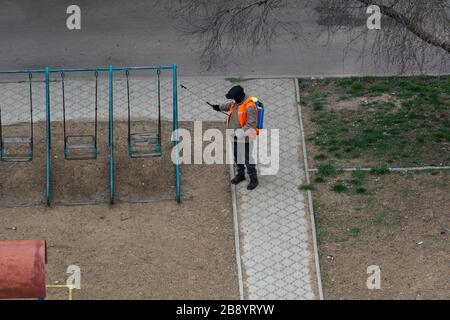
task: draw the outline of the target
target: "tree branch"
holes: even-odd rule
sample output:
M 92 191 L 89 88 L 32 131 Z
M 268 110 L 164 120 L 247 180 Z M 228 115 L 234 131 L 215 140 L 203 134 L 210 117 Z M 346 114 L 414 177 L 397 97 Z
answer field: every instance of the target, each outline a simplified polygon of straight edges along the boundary
M 381 5 L 383 4 L 376 4 L 379 6 L 382 13 L 398 22 L 422 40 L 427 43 L 434 46 L 441 48 L 450 54 L 450 42 L 443 40 L 438 39 L 432 34 L 428 32 L 413 20 L 395 10 L 394 7 L 395 4 L 391 6 Z M 374 4 L 372 0 L 356 0 L 368 6 Z

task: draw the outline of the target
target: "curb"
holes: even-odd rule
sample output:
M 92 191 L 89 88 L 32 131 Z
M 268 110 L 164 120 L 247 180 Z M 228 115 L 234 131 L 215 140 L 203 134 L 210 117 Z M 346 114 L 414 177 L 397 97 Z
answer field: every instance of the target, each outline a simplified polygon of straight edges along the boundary
M 318 253 L 317 238 L 313 205 L 312 196 L 311 191 L 308 190 L 307 193 L 308 201 L 308 205 L 310 213 L 310 218 L 312 233 L 314 253 L 314 257 L 316 269 L 317 283 L 318 284 L 319 298 L 320 300 L 324 300 L 322 282 L 320 267 L 320 262 Z M 298 78 L 294 78 L 294 83 L 296 95 L 297 108 L 300 126 L 301 135 L 303 152 L 304 167 L 306 179 L 306 183 L 309 184 L 310 180 L 308 165 L 308 161 L 305 137 L 304 133 L 304 129 L 302 117 L 302 113 L 300 103 L 300 98 L 299 85 Z
M 238 284 L 239 288 L 240 300 L 244 300 L 244 290 L 243 279 L 241 258 L 240 243 L 240 231 L 237 206 L 236 186 L 230 183 L 232 203 L 233 218 L 234 232 L 235 252 L 236 258 L 236 265 L 238 277 Z M 234 173 L 234 168 L 233 164 L 229 164 L 229 174 L 231 180 Z

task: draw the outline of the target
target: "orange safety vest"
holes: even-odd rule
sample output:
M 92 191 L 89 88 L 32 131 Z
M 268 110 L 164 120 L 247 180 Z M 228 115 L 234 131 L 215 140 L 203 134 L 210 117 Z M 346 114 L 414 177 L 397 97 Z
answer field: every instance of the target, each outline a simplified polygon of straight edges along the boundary
M 257 117 L 258 115 L 258 110 L 255 103 L 254 99 L 256 99 L 256 101 L 258 101 L 256 98 L 250 97 L 247 100 L 238 107 L 238 120 L 242 128 L 243 127 L 247 124 L 247 113 L 246 111 L 248 107 L 253 107 L 256 112 Z M 228 122 L 229 122 L 235 105 L 235 101 L 233 101 L 229 111 L 228 112 Z M 256 133 L 256 135 L 259 135 L 259 129 L 255 127 Z

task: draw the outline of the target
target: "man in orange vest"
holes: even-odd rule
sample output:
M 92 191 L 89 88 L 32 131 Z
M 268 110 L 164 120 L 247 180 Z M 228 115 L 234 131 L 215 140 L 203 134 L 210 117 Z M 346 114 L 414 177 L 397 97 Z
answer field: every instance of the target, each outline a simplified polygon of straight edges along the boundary
M 233 147 L 234 161 L 237 167 L 237 174 L 230 182 L 235 185 L 245 180 L 245 168 L 247 168 L 247 172 L 250 178 L 250 182 L 247 187 L 248 190 L 254 190 L 258 185 L 258 180 L 256 166 L 251 156 L 253 140 L 255 140 L 258 133 L 257 124 L 257 109 L 253 99 L 245 94 L 244 89 L 238 85 L 231 88 L 226 95 L 226 99 L 233 99 L 231 102 L 219 105 L 212 105 L 213 109 L 217 111 L 223 111 L 228 112 L 228 129 L 233 129 L 232 140 L 233 138 Z

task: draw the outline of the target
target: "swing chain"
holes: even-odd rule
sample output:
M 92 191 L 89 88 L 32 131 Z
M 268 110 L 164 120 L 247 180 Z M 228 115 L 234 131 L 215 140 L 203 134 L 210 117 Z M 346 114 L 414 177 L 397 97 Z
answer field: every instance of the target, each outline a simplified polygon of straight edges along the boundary
M 62 101 L 63 117 L 63 126 L 64 144 L 64 150 L 66 150 L 67 141 L 66 128 L 66 115 L 65 96 L 65 75 L 64 70 L 61 70 L 60 74 L 61 78 L 62 97 Z
M 33 152 L 34 138 L 34 130 L 33 111 L 33 101 L 32 80 L 33 76 L 32 72 L 29 72 L 28 77 L 29 75 L 29 87 L 30 115 L 30 124 L 31 144 L 31 149 L 32 147 L 31 153 Z

